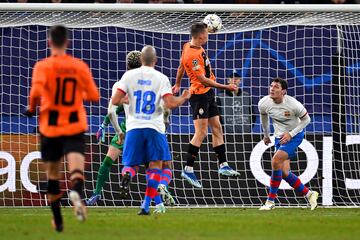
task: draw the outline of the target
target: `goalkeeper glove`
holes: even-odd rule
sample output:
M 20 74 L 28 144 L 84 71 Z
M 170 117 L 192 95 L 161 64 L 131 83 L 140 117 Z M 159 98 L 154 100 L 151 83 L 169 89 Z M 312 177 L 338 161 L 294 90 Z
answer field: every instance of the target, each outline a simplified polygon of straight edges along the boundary
M 104 142 L 105 142 L 105 126 L 106 125 L 102 124 L 101 125 L 96 133 L 96 138 L 99 143 Z

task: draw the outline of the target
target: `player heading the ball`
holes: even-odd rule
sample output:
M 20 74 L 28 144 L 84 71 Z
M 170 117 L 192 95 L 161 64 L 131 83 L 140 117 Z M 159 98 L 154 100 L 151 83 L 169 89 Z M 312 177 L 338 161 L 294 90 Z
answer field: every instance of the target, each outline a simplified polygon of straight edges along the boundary
M 226 155 L 226 148 L 224 143 L 222 127 L 220 121 L 220 113 L 215 98 L 215 93 L 212 87 L 232 91 L 236 90 L 237 86 L 233 84 L 224 85 L 216 82 L 216 79 L 212 71 L 209 60 L 203 46 L 208 40 L 207 24 L 200 22 L 192 25 L 190 30 L 191 36 L 191 41 L 184 44 L 175 83 L 173 87 L 173 92 L 178 93 L 181 86 L 181 81 L 185 72 L 190 79 L 190 91 L 192 95 L 190 99 L 191 110 L 192 110 L 195 133 L 188 146 L 186 166 L 181 175 L 192 185 L 199 188 L 203 187 L 199 181 L 198 181 L 193 169 L 195 160 L 198 155 L 200 147 L 208 132 L 208 126 L 210 126 L 212 133 L 212 145 L 219 162 L 219 174 L 228 177 L 236 177 L 240 175 L 228 165 Z

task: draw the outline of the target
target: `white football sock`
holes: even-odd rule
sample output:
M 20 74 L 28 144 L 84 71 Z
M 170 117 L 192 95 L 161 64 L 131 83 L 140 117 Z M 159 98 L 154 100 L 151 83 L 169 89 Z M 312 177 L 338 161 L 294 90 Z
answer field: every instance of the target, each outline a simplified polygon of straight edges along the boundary
M 313 191 L 309 190 L 306 195 L 307 199 L 308 198 L 311 196 L 312 192 Z
M 228 166 L 228 163 L 226 162 L 224 162 L 220 164 L 220 168 L 227 166 Z
M 193 167 L 189 166 L 185 166 L 185 169 L 183 169 L 187 172 L 192 172 L 190 173 L 194 172 Z

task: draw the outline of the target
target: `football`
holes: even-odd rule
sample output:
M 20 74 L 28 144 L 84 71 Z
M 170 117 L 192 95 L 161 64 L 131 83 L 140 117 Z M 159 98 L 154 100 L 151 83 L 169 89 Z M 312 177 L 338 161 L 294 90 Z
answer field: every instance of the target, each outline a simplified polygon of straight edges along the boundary
M 209 33 L 215 33 L 221 29 L 222 27 L 222 21 L 220 17 L 215 14 L 209 14 L 204 18 L 203 23 L 205 23 L 207 25 L 207 29 Z

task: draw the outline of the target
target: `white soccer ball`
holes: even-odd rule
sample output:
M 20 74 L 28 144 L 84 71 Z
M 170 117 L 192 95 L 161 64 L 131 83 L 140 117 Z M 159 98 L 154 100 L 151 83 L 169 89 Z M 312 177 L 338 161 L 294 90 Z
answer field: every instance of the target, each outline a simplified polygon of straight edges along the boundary
M 207 25 L 207 29 L 209 33 L 214 33 L 218 31 L 222 28 L 222 21 L 220 17 L 215 14 L 209 14 L 204 18 L 203 23 L 205 23 Z

